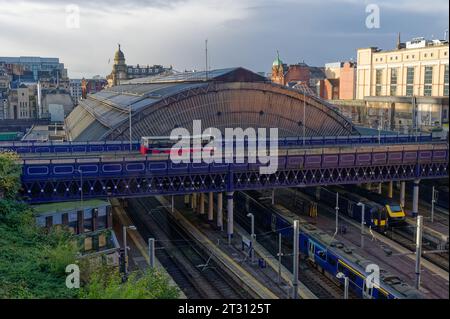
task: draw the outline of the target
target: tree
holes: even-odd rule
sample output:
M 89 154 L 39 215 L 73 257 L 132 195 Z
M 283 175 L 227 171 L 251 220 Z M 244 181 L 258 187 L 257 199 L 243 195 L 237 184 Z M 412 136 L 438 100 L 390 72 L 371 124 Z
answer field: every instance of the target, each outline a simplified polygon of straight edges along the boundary
M 80 292 L 80 297 L 88 299 L 171 299 L 178 298 L 179 294 L 178 288 L 170 285 L 168 277 L 159 271 L 151 269 L 144 272 L 138 271 L 131 272 L 126 282 L 122 282 L 122 278 L 116 269 L 111 269 L 111 267 L 104 266 L 98 268 L 90 274 L 88 283 L 84 285 Z
M 18 192 L 20 188 L 20 184 L 21 166 L 19 163 L 20 159 L 16 153 L 8 152 L 1 152 L 0 155 L 0 200 L 2 197 L 11 199 L 16 197 Z

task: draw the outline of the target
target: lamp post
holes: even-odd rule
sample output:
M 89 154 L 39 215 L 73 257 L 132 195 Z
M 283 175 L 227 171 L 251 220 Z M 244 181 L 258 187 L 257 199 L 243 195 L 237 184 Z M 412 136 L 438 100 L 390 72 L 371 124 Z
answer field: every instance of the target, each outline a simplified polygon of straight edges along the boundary
M 437 200 L 438 191 L 435 190 L 435 186 L 432 187 L 432 192 L 431 209 L 431 223 L 435 222 L 434 221 L 434 216 L 435 204 Z
M 298 279 L 299 257 L 299 220 L 294 220 L 293 243 L 293 281 L 292 279 L 293 293 L 292 298 L 297 300 L 298 296 Z
M 364 227 L 365 209 L 365 204 L 360 202 L 356 205 L 361 207 L 361 248 L 364 248 Z
M 123 236 L 124 254 L 124 273 L 126 278 L 128 274 L 128 256 L 127 237 L 127 229 L 134 230 L 138 229 L 133 225 L 129 225 L 131 226 L 123 226 Z
M 254 240 L 255 236 L 254 227 L 254 215 L 251 213 L 247 214 L 247 215 L 251 220 L 251 263 L 254 264 Z
M 335 276 L 339 279 L 344 279 L 344 299 L 348 299 L 349 280 L 349 279 L 344 273 L 340 272 Z
M 130 104 L 129 109 L 129 141 L 130 153 L 132 149 L 132 109 Z
M 336 198 L 335 215 L 335 232 L 334 236 L 336 236 L 338 233 L 338 228 L 339 212 L 339 194 L 340 193 L 336 192 Z
M 415 288 L 418 289 L 420 288 L 421 272 L 421 263 L 422 247 L 422 243 L 423 221 L 423 216 L 417 216 L 416 237 L 416 249 L 415 272 L 416 276 L 415 283 Z

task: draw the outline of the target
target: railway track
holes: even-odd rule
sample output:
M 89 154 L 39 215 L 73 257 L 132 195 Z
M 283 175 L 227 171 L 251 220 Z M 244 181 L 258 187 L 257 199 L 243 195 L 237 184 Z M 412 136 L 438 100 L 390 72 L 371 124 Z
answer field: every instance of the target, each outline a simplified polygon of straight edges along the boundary
M 337 281 L 334 281 L 320 271 L 302 254 L 300 256 L 301 261 L 300 263 L 299 280 L 320 299 L 341 299 L 343 295 L 343 290 Z M 273 233 L 269 235 L 262 236 L 258 236 L 258 233 L 262 234 L 267 233 L 268 229 L 263 229 L 260 225 L 255 225 L 256 240 L 274 257 L 278 255 L 278 235 Z M 282 258 L 282 264 L 292 272 L 293 263 L 292 256 L 292 246 L 291 246 L 283 240 L 282 243 L 282 250 L 284 255 Z M 235 215 L 235 220 L 240 226 L 249 231 L 251 226 L 248 218 L 244 217 L 247 212 L 242 215 L 238 210 Z M 354 293 L 350 291 L 348 296 L 353 299 L 358 298 Z M 259 200 L 251 197 L 256 202 Z M 250 195 L 243 193 L 248 197 Z
M 382 235 L 405 248 L 413 252 L 415 251 L 415 241 L 413 238 L 412 232 L 408 232 L 399 228 L 392 228 L 385 233 L 379 233 Z M 448 272 L 449 270 L 449 256 L 448 252 L 444 253 L 423 254 L 422 257 L 442 269 Z M 423 240 L 423 251 L 433 251 L 437 249 L 424 239 Z M 323 210 L 331 216 L 332 213 L 334 219 L 334 210 L 325 205 Z M 279 196 L 289 204 L 289 199 L 285 195 L 281 194 Z M 298 195 L 298 190 L 289 190 L 291 191 Z M 305 198 L 309 198 L 309 196 L 302 193 Z M 340 218 L 346 218 L 341 216 Z M 295 202 L 293 205 L 295 206 Z
M 391 227 L 387 232 L 386 230 L 385 236 L 397 243 L 410 250 L 415 251 L 416 247 L 413 233 L 400 228 Z M 444 253 L 439 253 L 424 253 L 422 257 L 427 260 L 439 267 L 448 272 L 449 270 L 449 256 L 448 252 Z M 423 240 L 422 249 L 424 252 L 429 251 L 433 251 L 437 249 L 428 242 L 429 241 Z
M 249 298 L 248 294 L 233 284 L 231 279 L 221 271 L 217 264 L 204 253 L 191 237 L 178 226 L 156 199 L 152 198 L 144 198 L 140 199 L 133 199 L 128 201 L 129 207 L 127 210 L 131 218 L 144 238 L 152 237 L 156 239 L 156 249 L 155 254 L 158 259 L 189 299 L 209 298 L 210 299 L 234 299 Z

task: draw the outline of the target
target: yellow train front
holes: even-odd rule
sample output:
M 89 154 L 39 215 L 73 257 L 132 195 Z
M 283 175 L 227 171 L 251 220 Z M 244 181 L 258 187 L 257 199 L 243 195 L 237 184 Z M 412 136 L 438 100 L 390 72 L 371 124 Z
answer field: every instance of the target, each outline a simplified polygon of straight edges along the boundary
M 369 190 L 364 189 L 359 187 L 355 187 L 351 189 L 356 193 L 362 196 L 383 206 L 387 214 L 388 225 L 400 224 L 405 222 L 406 216 L 404 209 L 400 204 L 400 203 L 393 199 L 387 198 L 382 195 Z

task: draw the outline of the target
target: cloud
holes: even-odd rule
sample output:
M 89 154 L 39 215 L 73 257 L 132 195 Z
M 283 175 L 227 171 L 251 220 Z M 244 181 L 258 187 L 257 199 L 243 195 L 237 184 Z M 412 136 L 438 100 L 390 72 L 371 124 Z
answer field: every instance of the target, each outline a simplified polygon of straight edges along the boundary
M 378 1 L 350 0 L 168 0 L 97 0 L 71 0 L 80 7 L 80 29 L 67 29 L 66 24 L 66 7 L 68 3 L 55 0 L 13 1 L 0 0 L 0 32 L 1 55 L 12 55 L 57 56 L 64 62 L 72 77 L 91 76 L 97 74 L 105 75 L 110 72 L 111 66 L 108 61 L 113 56 L 117 43 L 121 42 L 128 64 L 157 64 L 172 65 L 177 69 L 202 69 L 204 64 L 204 41 L 207 37 L 209 41 L 210 62 L 212 67 L 244 66 L 257 71 L 268 71 L 278 48 L 285 62 L 292 63 L 304 60 L 308 63 L 318 65 L 332 61 L 353 58 L 358 47 L 377 46 L 390 50 L 395 43 L 396 33 L 401 31 L 404 39 L 414 36 L 441 35 L 448 26 L 448 1 L 432 0 L 424 2 L 417 0 Z M 380 5 L 381 29 L 366 29 L 365 24 L 366 15 L 365 8 L 370 2 Z

